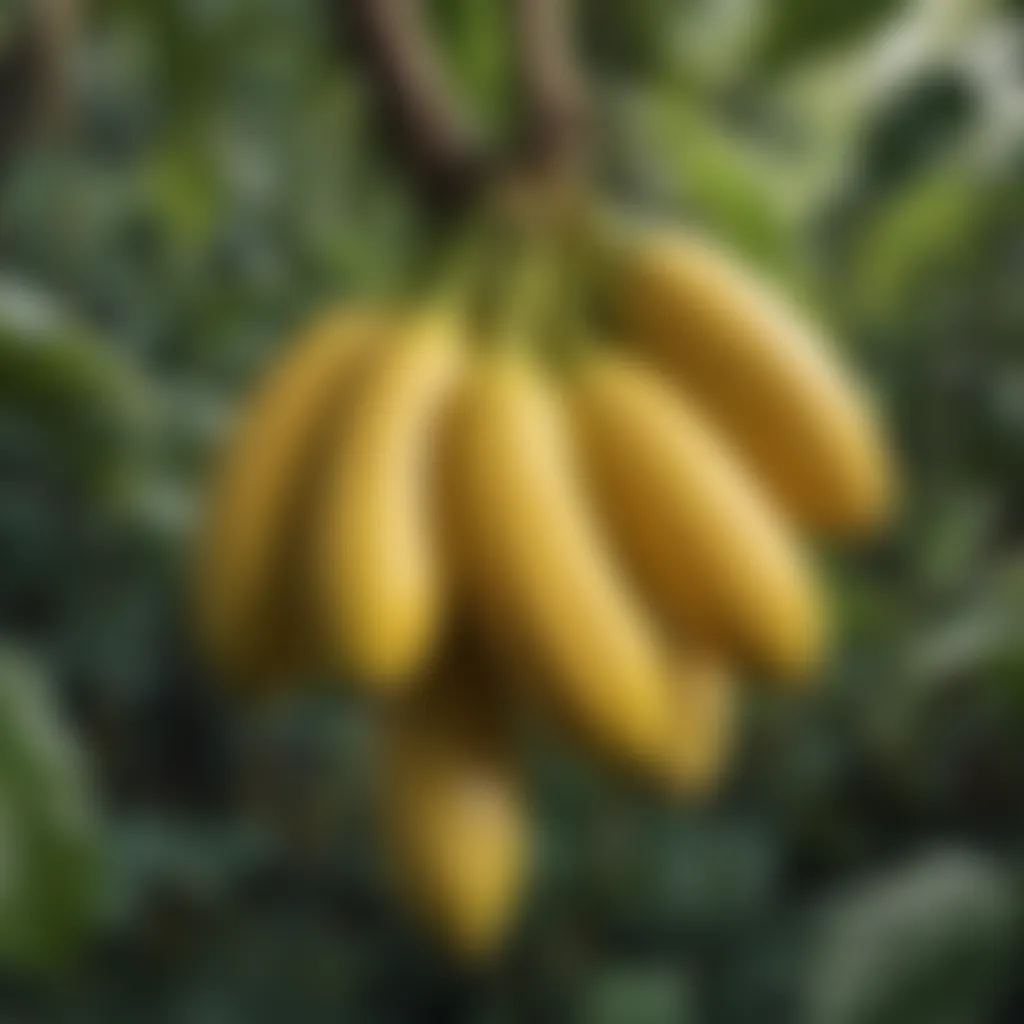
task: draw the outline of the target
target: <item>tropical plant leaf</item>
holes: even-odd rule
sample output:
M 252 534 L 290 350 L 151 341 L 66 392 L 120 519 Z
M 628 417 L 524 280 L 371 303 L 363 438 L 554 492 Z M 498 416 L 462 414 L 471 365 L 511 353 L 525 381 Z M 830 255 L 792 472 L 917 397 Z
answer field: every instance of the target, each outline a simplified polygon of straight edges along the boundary
M 1010 961 L 1017 918 L 1013 880 L 1002 867 L 980 855 L 954 850 L 938 851 L 855 888 L 839 900 L 826 915 L 814 964 L 807 975 L 806 1024 L 973 1024 L 986 1018 Z
M 920 178 L 915 178 L 864 220 L 854 251 L 853 278 L 851 292 L 861 310 L 872 316 L 892 316 L 899 308 L 907 308 L 915 293 L 934 273 L 966 254 L 990 212 L 991 197 L 966 170 L 955 167 L 942 167 Z
M 105 346 L 65 314 L 43 294 L 20 282 L 0 279 L 0 413 L 19 416 L 41 429 L 75 468 L 106 479 L 120 471 L 155 427 L 158 408 L 153 392 L 120 352 Z
M 105 347 L 67 316 L 41 292 L 23 283 L 0 279 L 0 356 L 5 400 L 17 401 L 20 395 L 26 403 L 38 402 L 42 406 L 60 405 L 110 407 L 110 415 L 140 415 L 144 404 L 140 380 L 132 377 L 122 356 Z
M 876 29 L 885 19 L 902 6 L 902 0 L 864 0 L 858 3 L 849 3 L 844 0 L 777 0 L 772 5 L 772 16 L 768 19 L 755 60 L 761 67 L 771 71 L 783 70 L 805 60 L 811 59 L 859 41 Z
M 9 647 L 0 647 L 0 818 L 3 824 L 3 846 L 0 850 L 0 956 L 9 961 L 34 970 L 56 966 L 67 958 L 86 934 L 93 910 L 98 878 L 98 831 L 86 776 L 72 737 L 67 733 L 47 695 L 47 681 L 39 667 Z

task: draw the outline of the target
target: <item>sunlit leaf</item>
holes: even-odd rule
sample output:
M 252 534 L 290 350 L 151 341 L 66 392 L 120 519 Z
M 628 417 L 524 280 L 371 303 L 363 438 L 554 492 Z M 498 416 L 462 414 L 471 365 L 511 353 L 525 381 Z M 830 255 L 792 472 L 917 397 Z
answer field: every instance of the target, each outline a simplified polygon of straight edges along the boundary
M 988 211 L 984 186 L 960 168 L 939 170 L 919 180 L 914 180 L 866 220 L 860 230 L 854 265 L 852 294 L 862 309 L 873 315 L 890 314 L 911 300 L 916 290 L 926 285 L 929 275 L 963 254 L 971 244 Z
M 677 116 L 666 118 L 668 148 L 675 156 L 682 196 L 734 243 L 755 259 L 784 273 L 791 270 L 797 247 L 796 233 L 782 168 L 772 163 L 771 157 L 757 151 L 756 147 L 692 109 L 680 109 Z

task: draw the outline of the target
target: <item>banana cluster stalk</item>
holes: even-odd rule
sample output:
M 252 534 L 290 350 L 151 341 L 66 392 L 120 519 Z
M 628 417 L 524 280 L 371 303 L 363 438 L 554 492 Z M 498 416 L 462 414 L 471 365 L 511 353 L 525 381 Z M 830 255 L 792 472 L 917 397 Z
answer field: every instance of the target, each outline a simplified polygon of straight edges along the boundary
M 729 760 L 739 719 L 740 675 L 747 670 L 792 686 L 812 681 L 826 656 L 831 629 L 823 590 L 801 535 L 853 538 L 876 531 L 893 512 L 896 476 L 870 404 L 808 322 L 708 240 L 631 231 L 597 233 L 592 271 L 611 315 L 598 330 L 583 305 L 570 358 L 554 358 L 518 317 L 512 330 L 482 331 L 465 304 L 424 302 L 402 310 L 356 309 L 331 312 L 297 338 L 244 413 L 215 481 L 199 546 L 196 599 L 199 632 L 213 664 L 239 687 L 273 692 L 316 672 L 342 677 L 386 705 L 380 772 L 381 821 L 400 885 L 423 920 L 461 956 L 477 958 L 500 948 L 529 872 L 528 818 L 517 765 L 517 720 L 544 721 L 609 768 L 695 798 L 714 790 Z M 456 625 L 485 656 L 468 663 L 450 655 Z

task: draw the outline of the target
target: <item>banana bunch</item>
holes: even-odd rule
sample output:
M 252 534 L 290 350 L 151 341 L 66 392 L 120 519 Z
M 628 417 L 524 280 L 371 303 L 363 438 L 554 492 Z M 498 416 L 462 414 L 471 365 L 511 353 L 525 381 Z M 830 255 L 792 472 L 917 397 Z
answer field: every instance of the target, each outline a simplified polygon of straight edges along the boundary
M 329 670 L 386 702 L 379 774 L 381 819 L 401 885 L 424 918 L 462 955 L 478 957 L 494 949 L 508 930 L 529 866 L 529 830 L 515 752 L 523 721 L 540 717 L 607 766 L 682 794 L 699 795 L 714 787 L 728 759 L 738 714 L 738 673 L 748 669 L 793 686 L 810 681 L 826 654 L 830 626 L 821 589 L 799 533 L 856 539 L 880 527 L 894 507 L 894 473 L 872 409 L 813 328 L 730 256 L 706 239 L 630 229 L 594 233 L 592 261 L 561 260 L 590 284 L 570 331 L 550 331 L 551 307 L 568 289 L 552 289 L 533 317 L 481 317 L 475 299 L 332 311 L 298 338 L 258 391 L 228 448 L 214 486 L 199 548 L 196 599 L 201 638 L 220 671 L 240 684 L 271 691 L 314 671 Z

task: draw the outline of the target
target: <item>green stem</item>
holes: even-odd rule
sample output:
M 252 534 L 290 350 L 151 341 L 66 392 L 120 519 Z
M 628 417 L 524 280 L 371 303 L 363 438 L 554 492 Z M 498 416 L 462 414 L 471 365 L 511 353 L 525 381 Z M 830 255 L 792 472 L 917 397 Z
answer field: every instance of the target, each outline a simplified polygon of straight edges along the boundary
M 596 251 L 589 225 L 584 219 L 586 211 L 575 203 L 566 213 L 560 228 L 559 246 L 561 291 L 553 320 L 548 352 L 553 361 L 562 366 L 572 363 L 582 351 L 593 343 L 595 333 L 599 333 L 603 329 L 595 323 L 595 313 L 600 305 L 601 281 L 600 265 L 601 259 Z
M 542 347 L 549 322 L 554 288 L 558 275 L 549 238 L 532 230 L 509 241 L 514 247 L 509 282 L 505 288 L 495 325 L 494 336 L 499 345 L 511 345 L 537 348 Z
M 475 217 L 459 234 L 442 263 L 442 267 L 429 288 L 426 305 L 429 310 L 439 315 L 450 315 L 463 316 L 473 309 L 475 295 L 482 284 L 484 268 L 489 261 L 493 230 L 486 217 Z

